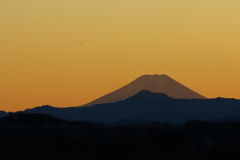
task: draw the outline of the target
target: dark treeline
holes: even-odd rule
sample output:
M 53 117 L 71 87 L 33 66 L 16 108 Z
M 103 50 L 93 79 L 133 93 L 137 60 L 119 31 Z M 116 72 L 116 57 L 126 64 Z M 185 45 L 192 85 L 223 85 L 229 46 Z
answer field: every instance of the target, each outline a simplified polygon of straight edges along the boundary
M 10 114 L 6 117 L 0 118 L 0 155 L 1 159 L 13 160 L 18 159 L 51 160 L 55 159 L 82 160 L 131 160 L 135 159 L 152 160 L 174 160 L 178 159 L 191 160 L 219 160 L 224 159 L 228 160 L 239 159 L 240 141 L 240 122 L 208 122 L 193 120 L 177 126 L 167 123 L 143 123 L 135 125 L 119 125 L 114 127 L 90 122 L 70 122 L 53 117 L 49 115 L 33 114 L 27 114 L 19 113 L 17 114 Z
M 87 122 L 72 121 L 68 121 L 60 119 L 48 114 L 40 114 L 38 113 L 28 114 L 20 112 L 18 113 L 12 113 L 7 115 L 7 116 L 0 118 L 0 128 L 3 129 L 46 129 L 69 128 L 92 128 L 97 126 L 99 127 L 103 125 L 92 122 L 86 121 Z

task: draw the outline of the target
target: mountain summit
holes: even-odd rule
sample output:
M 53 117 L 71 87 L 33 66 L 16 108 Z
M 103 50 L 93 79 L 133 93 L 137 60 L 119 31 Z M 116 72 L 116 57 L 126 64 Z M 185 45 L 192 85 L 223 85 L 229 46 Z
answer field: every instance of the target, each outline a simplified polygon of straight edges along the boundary
M 85 106 L 89 106 L 97 104 L 108 103 L 124 100 L 138 93 L 143 90 L 146 90 L 157 93 L 163 93 L 169 96 L 170 97 L 177 99 L 205 99 L 207 98 L 197 93 L 183 85 L 168 76 L 164 74 L 160 75 L 156 74 L 154 75 L 144 75 L 138 78 L 127 85 L 115 91 L 105 95 L 89 103 L 84 105 Z

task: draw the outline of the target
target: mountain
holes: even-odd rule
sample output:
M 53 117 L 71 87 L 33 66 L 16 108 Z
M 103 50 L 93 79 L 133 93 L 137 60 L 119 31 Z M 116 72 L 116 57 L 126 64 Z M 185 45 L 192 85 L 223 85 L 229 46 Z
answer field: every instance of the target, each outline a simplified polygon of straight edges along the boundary
M 0 118 L 6 116 L 8 114 L 4 111 L 0 111 Z
M 219 119 L 227 117 L 236 117 L 240 115 L 240 100 L 232 99 L 219 98 L 213 99 L 175 99 L 166 95 L 162 93 L 153 93 L 149 91 L 141 91 L 135 95 L 126 99 L 127 100 L 119 101 L 113 103 L 99 104 L 87 107 L 56 108 L 49 106 L 37 107 L 32 109 L 28 109 L 23 112 L 26 113 L 35 113 L 50 114 L 56 117 L 67 120 L 74 121 L 87 121 L 100 122 L 108 124 L 111 124 L 117 121 L 120 122 L 124 120 L 135 121 L 147 121 L 151 122 L 154 121 L 174 123 L 182 123 L 186 121 L 194 119 L 197 120 L 203 120 L 207 121 L 215 119 Z
M 173 99 L 165 94 L 161 93 L 152 93 L 151 91 L 147 90 L 143 90 L 141 91 L 135 95 L 133 96 L 128 98 L 128 100 L 136 100 L 149 99 L 153 100 L 154 99 L 162 99 L 160 100 L 167 99 Z
M 143 90 L 148 90 L 152 92 L 161 93 L 163 93 L 173 98 L 178 99 L 205 99 L 207 98 L 197 93 L 183 85 L 166 75 L 165 74 L 159 75 L 155 74 L 157 75 L 144 75 L 138 78 L 127 85 L 115 91 L 101 97 L 91 102 L 84 105 L 85 106 L 89 106 L 97 104 L 108 103 L 116 102 L 117 101 L 124 100 L 134 95 Z

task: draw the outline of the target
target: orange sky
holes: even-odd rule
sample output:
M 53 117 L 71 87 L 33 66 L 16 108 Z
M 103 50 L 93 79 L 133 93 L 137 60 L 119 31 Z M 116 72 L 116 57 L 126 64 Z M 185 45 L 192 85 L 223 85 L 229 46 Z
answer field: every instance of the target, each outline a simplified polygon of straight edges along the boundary
M 16 111 L 46 104 L 58 107 L 77 106 L 84 104 L 123 86 L 144 74 L 166 74 L 176 80 L 208 98 L 223 97 L 240 99 L 240 20 L 240 0 L 186 0 L 182 1 L 176 0 L 124 0 L 118 1 L 106 0 L 0 0 L 0 110 L 11 111 Z

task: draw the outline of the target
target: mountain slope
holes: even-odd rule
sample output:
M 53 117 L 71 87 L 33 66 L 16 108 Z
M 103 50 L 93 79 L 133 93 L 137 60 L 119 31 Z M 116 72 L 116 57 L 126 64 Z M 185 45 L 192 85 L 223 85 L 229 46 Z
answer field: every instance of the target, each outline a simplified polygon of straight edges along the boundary
M 99 104 L 88 107 L 55 108 L 50 106 L 37 107 L 32 109 L 25 110 L 24 113 L 37 113 L 50 114 L 56 117 L 67 120 L 74 121 L 86 121 L 101 122 L 109 124 L 126 119 L 133 121 L 137 120 L 146 121 L 154 121 L 176 123 L 182 123 L 188 120 L 196 119 L 199 120 L 205 120 L 220 119 L 226 117 L 236 117 L 240 115 L 240 100 L 219 98 L 213 99 L 175 99 L 161 93 L 153 93 L 149 91 L 141 91 L 141 92 L 125 100 L 112 103 L 104 104 Z
M 143 75 L 127 85 L 117 90 L 95 100 L 89 103 L 84 105 L 85 106 L 89 106 L 97 104 L 108 103 L 114 102 L 127 99 L 127 98 L 132 96 L 143 90 L 148 90 L 152 92 L 161 93 L 163 93 L 173 98 L 178 99 L 205 99 L 207 98 L 197 93 L 176 81 L 168 76 L 164 74 L 162 75 Z
M 7 112 L 3 111 L 0 111 L 0 118 L 1 118 L 7 115 Z

